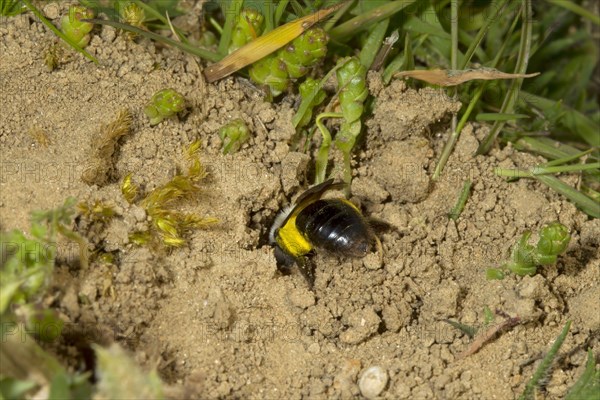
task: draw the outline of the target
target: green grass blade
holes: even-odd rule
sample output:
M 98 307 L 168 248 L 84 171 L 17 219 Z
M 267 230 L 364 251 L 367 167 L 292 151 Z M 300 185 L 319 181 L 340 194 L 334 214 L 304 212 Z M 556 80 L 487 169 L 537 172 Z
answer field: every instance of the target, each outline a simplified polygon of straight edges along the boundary
M 140 35 L 172 46 L 178 48 L 183 51 L 209 61 L 217 62 L 222 58 L 220 54 L 215 53 L 203 48 L 196 47 L 182 42 L 176 41 L 149 31 L 143 30 L 133 26 L 115 21 L 99 19 L 89 19 L 88 21 L 97 24 L 113 26 L 113 27 L 136 33 Z
M 543 359 L 530 380 L 527 384 L 523 394 L 519 398 L 519 400 L 524 400 L 533 399 L 535 387 L 537 386 L 539 381 L 547 374 L 556 355 L 567 336 L 572 321 L 568 321 L 565 325 L 562 331 L 547 354 Z
M 366 29 L 373 24 L 388 18 L 405 8 L 416 2 L 416 0 L 396 0 L 370 10 L 370 11 L 359 15 L 349 20 L 330 30 L 329 34 L 332 39 L 339 42 L 343 42 L 350 39 L 353 36 L 359 31 Z
M 472 339 L 474 337 L 478 330 L 476 327 L 460 323 L 459 322 L 447 319 L 443 319 L 442 321 L 447 323 L 456 329 L 467 335 L 468 337 Z
M 519 119 L 524 119 L 529 118 L 529 115 L 523 114 L 498 113 L 497 113 L 480 113 L 475 117 L 476 121 L 507 121 Z
M 42 23 L 56 34 L 60 38 L 68 44 L 75 50 L 83 55 L 98 65 L 98 60 L 84 49 L 80 47 L 70 39 L 61 31 L 57 28 L 49 21 L 45 18 L 39 10 L 32 4 L 30 0 L 21 0 L 34 14 L 35 16 L 39 18 Z
M 568 10 L 585 18 L 597 25 L 600 25 L 600 16 L 593 13 L 573 2 L 568 0 L 546 0 L 550 3 Z
M 591 163 L 587 164 L 564 165 L 552 166 L 538 166 L 531 169 L 532 175 L 541 175 L 562 173 L 571 172 L 579 172 L 588 170 L 599 169 L 600 167 L 600 163 Z
M 274 15 L 275 11 L 273 9 L 274 6 L 272 1 L 270 0 L 263 0 L 264 2 L 264 8 L 263 6 L 264 12 L 265 26 L 263 34 L 271 31 L 275 28 Z
M 545 164 L 543 165 L 546 167 L 551 167 L 565 164 L 578 159 L 586 155 L 591 153 L 598 149 L 591 148 L 590 149 L 580 152 L 576 154 L 570 155 L 562 158 L 556 159 Z
M 592 350 L 589 348 L 585 369 L 583 373 L 574 385 L 570 389 L 565 398 L 565 400 L 576 400 L 587 399 L 591 400 L 597 397 L 600 392 L 600 369 L 596 369 L 596 364 L 594 355 Z
M 536 175 L 535 179 L 545 184 L 557 192 L 563 195 L 573 202 L 580 209 L 587 214 L 595 218 L 600 218 L 600 204 L 599 204 L 591 198 L 580 192 L 574 188 L 566 184 L 556 177 L 549 175 Z
M 325 24 L 323 27 L 324 30 L 329 33 L 329 32 L 333 27 L 346 12 L 355 4 L 355 0 L 348 0 L 345 5 L 340 8 Z
M 448 217 L 453 220 L 456 221 L 462 212 L 465 206 L 469 196 L 471 189 L 472 182 L 468 179 L 464 184 L 458 199 L 453 209 L 449 212 Z
M 461 65 L 460 69 L 465 69 L 471 60 L 476 51 L 480 46 L 483 39 L 487 33 L 491 24 L 496 21 L 500 13 L 500 10 L 504 9 L 504 6 L 507 0 L 503 0 L 505 1 L 496 7 L 496 11 L 494 15 L 486 19 L 485 23 L 479 30 L 477 34 L 470 44 L 465 54 L 465 57 Z
M 522 15 L 521 39 L 517 61 L 515 68 L 514 73 L 523 74 L 527 73 L 527 67 L 531 48 L 532 38 L 532 9 L 531 0 L 524 0 L 524 5 Z M 508 92 L 503 102 L 500 113 L 512 113 L 517 102 L 519 92 L 524 78 L 519 78 L 512 81 Z M 489 133 L 482 142 L 477 150 L 476 154 L 484 154 L 489 151 L 498 135 L 504 126 L 505 121 L 496 121 Z
M 225 23 L 223 29 L 223 33 L 220 39 L 218 49 L 218 53 L 223 57 L 228 54 L 228 50 L 231 40 L 232 32 L 236 19 L 240 12 L 243 4 L 243 0 L 231 0 L 222 3 L 223 5 L 222 11 L 225 16 Z
M 434 181 L 439 179 L 447 161 L 449 158 L 457 142 L 461 132 L 478 102 L 488 86 L 489 81 L 484 82 L 477 88 L 460 120 L 445 145 L 439 160 L 435 168 L 432 178 Z M 496 68 L 508 44 L 508 40 L 505 40 L 497 51 L 495 57 L 491 63 L 490 68 Z M 506 35 L 508 37 L 510 37 L 516 28 L 517 24 L 519 21 L 519 15 L 516 15 Z
M 571 146 L 563 144 L 549 138 L 541 137 L 539 138 L 527 136 L 519 139 L 515 142 L 513 144 L 516 149 L 520 151 L 525 151 L 540 155 L 550 160 L 560 159 L 571 156 L 579 152 L 580 151 Z
M 374 28 L 369 35 L 360 53 L 359 58 L 362 65 L 368 70 L 371 66 L 380 49 L 383 42 L 384 37 L 389 24 L 389 19 L 385 19 L 387 20 L 380 21 Z
M 282 17 L 289 2 L 289 0 L 280 0 L 275 11 L 274 18 L 274 26 L 279 26 Z
M 400 70 L 409 70 L 414 68 L 407 67 L 410 62 L 411 64 L 413 59 L 412 52 L 412 46 L 410 36 L 411 35 L 407 32 L 405 36 L 404 47 L 404 51 L 395 56 L 393 60 L 385 68 L 382 76 L 384 84 L 387 85 L 392 80 L 393 74 Z
M 566 105 L 559 101 L 551 100 L 528 92 L 522 91 L 519 96 L 522 101 L 540 109 L 545 113 L 550 113 L 553 108 L 558 106 L 564 114 L 559 120 L 560 124 L 569 131 L 576 134 L 590 146 L 598 146 L 599 142 L 599 125 L 585 115 L 578 111 Z
M 0 16 L 14 16 L 22 13 L 26 11 L 27 7 L 19 0 L 0 0 Z

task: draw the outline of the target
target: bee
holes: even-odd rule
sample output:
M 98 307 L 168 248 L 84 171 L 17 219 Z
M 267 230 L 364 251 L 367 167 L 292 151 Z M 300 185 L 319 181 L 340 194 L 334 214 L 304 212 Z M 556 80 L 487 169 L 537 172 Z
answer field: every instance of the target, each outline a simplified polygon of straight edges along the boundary
M 343 198 L 329 199 L 321 199 L 324 193 L 330 190 L 340 189 L 344 187 L 344 183 L 335 183 L 331 179 L 310 188 L 300 195 L 294 204 L 285 208 L 276 218 L 270 230 L 269 239 L 271 245 L 275 247 L 275 256 L 278 268 L 282 273 L 287 273 L 293 265 L 297 264 L 308 283 L 312 288 L 314 281 L 314 266 L 311 261 L 316 249 L 322 249 L 333 255 L 354 257 L 358 258 L 366 256 L 375 242 L 381 258 L 381 245 L 370 226 L 357 207 L 349 201 Z

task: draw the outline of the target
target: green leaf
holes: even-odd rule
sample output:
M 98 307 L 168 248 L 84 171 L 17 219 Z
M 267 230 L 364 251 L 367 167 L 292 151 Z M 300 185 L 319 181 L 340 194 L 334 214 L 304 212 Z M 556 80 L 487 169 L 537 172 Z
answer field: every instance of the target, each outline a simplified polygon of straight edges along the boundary
M 27 9 L 21 0 L 0 0 L 0 16 L 14 16 L 22 13 L 27 10 Z
M 465 334 L 470 338 L 473 338 L 477 332 L 477 328 L 472 326 L 463 324 L 458 322 L 446 319 L 442 320 L 455 328 L 459 330 Z
M 534 390 L 540 380 L 547 375 L 554 359 L 558 351 L 562 345 L 567 335 L 571 325 L 571 321 L 568 321 L 563 328 L 560 334 L 555 341 L 550 350 L 542 360 L 532 377 L 528 382 L 524 391 L 518 400 L 524 400 L 533 399 L 534 395 Z
M 488 268 L 486 271 L 486 279 L 489 280 L 500 280 L 504 279 L 505 276 L 501 269 L 494 268 Z
M 6 283 L 4 276 L 2 276 L 3 280 L 1 284 L 0 297 L 0 314 L 3 314 L 7 309 L 13 297 L 23 283 L 25 279 L 21 279 L 13 282 Z
M 589 197 L 555 177 L 548 175 L 536 175 L 535 179 L 547 185 L 573 202 L 577 207 L 590 216 L 596 218 L 600 218 L 600 207 L 597 201 Z
M 72 399 L 69 386 L 69 378 L 67 374 L 63 371 L 62 371 L 54 375 L 50 383 L 50 391 L 48 395 L 48 399 L 56 399 L 67 400 Z
M 517 119 L 521 119 L 530 118 L 529 115 L 523 114 L 498 113 L 497 113 L 478 113 L 475 119 L 478 121 L 508 121 Z
M 29 380 L 21 380 L 15 379 L 11 377 L 5 377 L 0 380 L 0 398 L 5 399 L 19 399 L 24 398 L 26 393 L 37 386 L 36 382 Z
M 598 399 L 598 395 L 600 392 L 600 369 L 596 369 L 595 356 L 590 348 L 588 351 L 588 356 L 584 372 L 571 388 L 567 394 L 564 400 L 593 400 Z

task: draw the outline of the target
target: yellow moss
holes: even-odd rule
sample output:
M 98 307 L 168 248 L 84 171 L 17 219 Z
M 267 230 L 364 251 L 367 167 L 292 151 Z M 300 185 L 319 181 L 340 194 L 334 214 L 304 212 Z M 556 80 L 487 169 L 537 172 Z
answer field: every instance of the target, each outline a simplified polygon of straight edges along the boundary
M 131 172 L 124 177 L 121 187 L 121 191 L 124 197 L 129 204 L 132 204 L 135 200 L 138 194 L 139 190 L 138 186 L 134 184 L 132 180 Z
M 97 222 L 100 221 L 105 222 L 111 219 L 115 214 L 114 208 L 111 206 L 101 201 L 97 200 L 92 203 L 83 202 L 78 204 L 77 207 L 81 214 L 89 219 L 93 222 Z
M 168 183 L 158 187 L 149 193 L 140 201 L 140 205 L 145 209 L 152 222 L 149 235 L 138 233 L 130 235 L 132 242 L 139 244 L 148 244 L 150 235 L 156 237 L 166 246 L 171 247 L 178 247 L 186 244 L 183 234 L 193 229 L 201 229 L 206 228 L 218 222 L 216 218 L 205 217 L 192 213 L 182 213 L 174 210 L 175 203 L 189 198 L 200 190 L 198 183 L 206 176 L 206 172 L 200 161 L 198 154 L 200 147 L 200 141 L 195 141 L 184 150 L 184 155 L 188 162 L 188 169 L 186 174 L 175 175 Z M 128 174 L 121 187 L 125 197 L 125 187 L 131 188 L 131 178 Z
M 46 148 L 47 147 L 51 144 L 51 141 L 47 133 L 42 129 L 38 127 L 34 127 L 29 130 L 29 134 L 37 143 Z
M 115 120 L 107 125 L 102 126 L 99 135 L 93 137 L 91 141 L 91 149 L 88 164 L 84 170 L 81 177 L 84 182 L 90 185 L 96 184 L 102 186 L 108 183 L 108 172 L 115 167 L 113 157 L 119 139 L 130 132 L 131 128 L 132 118 L 131 113 L 126 109 L 120 111 Z

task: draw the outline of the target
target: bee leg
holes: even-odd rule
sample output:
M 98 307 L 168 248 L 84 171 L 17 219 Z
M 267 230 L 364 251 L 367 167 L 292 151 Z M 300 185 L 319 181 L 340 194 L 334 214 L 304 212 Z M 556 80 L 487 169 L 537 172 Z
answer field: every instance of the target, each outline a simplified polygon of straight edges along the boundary
M 376 247 L 377 252 L 379 256 L 380 267 L 381 266 L 383 266 L 383 250 L 381 242 L 379 238 L 375 235 L 374 236 Z
M 296 259 L 298 267 L 299 267 L 300 271 L 306 280 L 308 284 L 310 289 L 312 290 L 314 286 L 315 274 L 315 265 L 312 261 L 312 258 L 305 256 L 301 256 Z
M 276 245 L 274 252 L 274 254 L 276 261 L 277 268 L 280 273 L 284 275 L 289 275 L 296 261 L 296 259 L 286 253 L 280 248 Z

